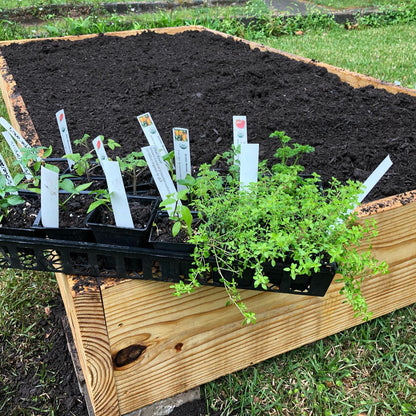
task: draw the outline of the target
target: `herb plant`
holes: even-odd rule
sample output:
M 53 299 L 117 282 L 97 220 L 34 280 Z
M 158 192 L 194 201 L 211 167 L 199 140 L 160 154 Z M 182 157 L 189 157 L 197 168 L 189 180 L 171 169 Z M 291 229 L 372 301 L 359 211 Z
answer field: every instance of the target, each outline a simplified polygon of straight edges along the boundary
M 238 289 L 238 280 L 249 273 L 253 277 L 255 287 L 268 288 L 269 281 L 267 264 L 273 267 L 280 261 L 288 264 L 285 269 L 293 279 L 299 276 L 318 272 L 323 265 L 336 262 L 343 284 L 342 292 L 357 314 L 367 319 L 370 315 L 360 289 L 363 278 L 381 272 L 387 272 L 387 265 L 373 257 L 370 249 L 360 251 L 360 242 L 377 234 L 375 222 L 357 223 L 357 215 L 351 212 L 357 204 L 358 197 L 362 190 L 362 184 L 349 180 L 345 185 L 333 178 L 326 190 L 321 189 L 319 175 L 301 176 L 305 168 L 298 163 L 300 155 L 314 151 L 312 147 L 289 143 L 290 139 L 284 132 L 276 132 L 271 136 L 279 138 L 281 146 L 276 152 L 277 163 L 268 168 L 266 161 L 260 162 L 258 181 L 241 190 L 236 175 L 221 176 L 210 164 L 203 164 L 194 183 L 190 188 L 195 197 L 191 205 L 198 213 L 200 224 L 198 229 L 188 240 L 196 246 L 193 254 L 194 266 L 188 282 L 181 282 L 174 285 L 176 295 L 191 292 L 200 285 L 198 278 L 210 272 L 212 259 L 229 296 L 230 302 L 237 306 L 244 318 L 246 324 L 255 322 L 255 314 L 247 309 L 241 299 Z

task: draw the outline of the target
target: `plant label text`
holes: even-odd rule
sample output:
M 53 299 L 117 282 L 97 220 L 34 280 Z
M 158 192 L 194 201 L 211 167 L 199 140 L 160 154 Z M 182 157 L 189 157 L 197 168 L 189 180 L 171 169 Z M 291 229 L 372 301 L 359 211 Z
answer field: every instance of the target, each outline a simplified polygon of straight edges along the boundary
M 235 148 L 238 149 L 239 146 L 247 143 L 247 123 L 246 116 L 233 116 L 233 143 Z M 239 160 L 241 156 L 237 153 L 235 156 L 235 160 Z
M 163 141 L 151 117 L 150 113 L 144 113 L 144 114 L 137 116 L 137 118 L 145 135 L 148 142 L 150 146 L 156 146 L 162 157 L 168 153 Z
M 174 184 L 169 172 L 168 168 L 163 160 L 158 148 L 155 146 L 148 146 L 141 149 L 157 187 L 162 199 L 163 200 L 167 199 L 168 195 L 176 195 L 177 191 Z M 169 214 L 174 211 L 174 206 L 169 206 L 168 209 Z M 177 202 L 180 204 L 180 201 Z
M 71 154 L 73 153 L 72 149 L 72 145 L 70 140 L 65 114 L 63 108 L 56 113 L 56 118 L 58 125 L 63 145 L 65 153 L 66 154 Z M 68 161 L 69 168 L 71 169 L 75 162 L 73 160 L 67 159 Z
M 173 128 L 174 151 L 175 157 L 176 173 L 176 177 L 177 181 L 181 179 L 186 179 L 187 174 L 191 174 L 191 163 L 190 152 L 189 137 L 189 133 L 188 129 L 180 128 Z M 179 184 L 177 184 L 178 191 L 186 188 L 186 186 Z
M 8 144 L 20 166 L 27 180 L 28 179 L 29 180 L 33 178 L 33 176 L 31 172 L 25 164 L 21 162 L 22 156 L 20 149 L 8 131 L 3 131 L 2 134 Z
M 102 138 L 102 136 L 97 136 L 93 141 L 93 145 L 97 155 L 99 162 L 101 163 L 104 161 L 108 161 L 108 157 L 105 150 L 104 145 Z
M 24 147 L 30 149 L 31 147 L 15 129 L 2 117 L 0 117 L 0 123 L 6 130 L 21 147 Z
M 6 181 L 6 185 L 10 186 L 14 186 L 15 184 L 12 176 L 4 159 L 2 155 L 0 153 L 0 174 L 4 176 Z

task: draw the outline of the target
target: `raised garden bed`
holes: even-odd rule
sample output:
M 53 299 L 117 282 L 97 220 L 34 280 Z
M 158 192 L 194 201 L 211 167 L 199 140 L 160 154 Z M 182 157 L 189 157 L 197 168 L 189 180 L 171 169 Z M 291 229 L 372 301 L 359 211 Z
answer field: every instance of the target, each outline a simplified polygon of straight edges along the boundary
M 261 46 L 233 40 L 200 28 L 165 29 L 171 36 L 148 33 L 129 39 L 126 33 L 87 38 L 76 42 L 52 41 L 18 45 L 2 50 L 10 67 L 2 66 L 2 87 L 12 122 L 28 141 L 48 145 L 57 134 L 53 121 L 54 113 L 64 106 L 71 136 L 78 138 L 87 132 L 92 136 L 102 134 L 121 143 L 126 153 L 147 144 L 134 117 L 149 110 L 163 137 L 171 137 L 171 126 L 189 127 L 193 163 L 199 164 L 230 147 L 232 114 L 247 114 L 250 142 L 260 142 L 261 158 L 272 156 L 276 146 L 268 137 L 275 129 L 284 130 L 297 141 L 314 145 L 317 151 L 306 163 L 310 171 L 321 173 L 325 182 L 333 175 L 342 180 L 349 178 L 363 180 L 388 152 L 395 165 L 369 199 L 392 196 L 363 206 L 362 218 L 370 216 L 378 221 L 379 234 L 373 243 L 374 255 L 390 264 L 390 273 L 364 282 L 363 292 L 375 317 L 416 302 L 415 211 L 414 172 L 407 169 L 415 164 L 416 101 L 416 92 L 331 67 L 324 68 L 298 57 L 288 57 L 274 51 L 263 53 Z M 242 327 L 239 312 L 225 307 L 223 290 L 206 286 L 192 295 L 173 299 L 169 283 L 120 279 L 99 281 L 91 277 L 79 277 L 57 274 L 58 279 L 96 415 L 119 415 L 283 352 L 334 333 L 359 323 L 348 306 L 342 304 L 339 284 L 333 282 L 324 298 L 296 297 L 290 295 L 244 291 L 243 298 L 250 308 L 256 311 L 258 323 L 253 327 Z M 86 244 L 87 259 L 79 258 L 85 275 L 95 275 L 90 265 L 96 261 L 88 256 L 103 255 Z M 34 240 L 21 238 L 32 256 L 45 252 Z M 65 58 L 75 73 L 61 74 Z M 52 247 L 48 247 L 53 264 L 61 264 Z M 30 59 L 23 61 L 29 51 L 38 57 L 32 68 Z M 133 66 L 121 65 L 120 59 L 127 55 Z M 150 262 L 146 272 L 154 276 L 156 271 Z M 59 146 L 53 142 L 57 155 L 61 157 Z M 139 55 L 134 58 L 132 44 Z M 92 51 L 100 53 L 94 60 Z M 78 57 L 71 61 L 72 52 Z M 339 78 L 352 84 L 341 83 Z

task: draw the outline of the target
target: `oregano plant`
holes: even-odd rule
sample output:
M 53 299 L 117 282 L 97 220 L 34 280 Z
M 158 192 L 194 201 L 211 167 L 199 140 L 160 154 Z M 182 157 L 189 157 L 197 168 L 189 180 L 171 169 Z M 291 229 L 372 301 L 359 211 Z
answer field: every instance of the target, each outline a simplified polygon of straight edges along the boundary
M 266 289 L 270 282 L 266 265 L 273 267 L 282 262 L 286 264 L 285 270 L 294 280 L 297 276 L 313 274 L 328 264 L 336 264 L 343 286 L 341 291 L 356 313 L 367 320 L 370 315 L 360 289 L 363 279 L 377 273 L 387 272 L 387 263 L 378 261 L 371 253 L 371 244 L 365 249 L 359 249 L 363 241 L 370 241 L 378 232 L 374 221 L 357 222 L 357 213 L 351 213 L 358 203 L 358 197 L 362 191 L 362 183 L 349 180 L 344 184 L 333 178 L 326 189 L 322 188 L 320 176 L 316 173 L 303 176 L 304 168 L 299 162 L 301 155 L 315 151 L 313 147 L 296 143 L 290 144 L 291 139 L 283 132 L 275 132 L 270 137 L 279 139 L 280 145 L 275 154 L 276 162 L 269 165 L 266 160 L 260 163 L 258 181 L 241 190 L 237 175 L 223 175 L 212 168 L 212 164 L 202 164 L 196 179 L 187 186 L 194 197 L 190 205 L 199 215 L 199 228 L 190 237 L 189 242 L 195 244 L 193 255 L 194 267 L 191 271 L 189 281 L 174 285 L 176 295 L 191 292 L 200 285 L 199 278 L 211 272 L 212 262 L 229 296 L 229 302 L 237 306 L 244 318 L 244 324 L 255 323 L 255 314 L 242 302 L 238 288 L 238 280 L 247 275 L 251 275 L 255 287 Z M 228 152 L 224 157 L 228 160 L 232 160 Z

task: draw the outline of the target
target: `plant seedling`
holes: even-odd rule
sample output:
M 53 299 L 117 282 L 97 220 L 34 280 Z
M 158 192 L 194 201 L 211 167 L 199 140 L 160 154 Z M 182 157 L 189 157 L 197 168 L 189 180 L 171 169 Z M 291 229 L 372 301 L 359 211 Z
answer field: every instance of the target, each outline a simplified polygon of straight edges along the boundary
M 78 195 L 83 191 L 87 189 L 91 186 L 92 182 L 86 183 L 81 184 L 77 186 L 75 186 L 73 181 L 69 178 L 73 177 L 70 175 L 62 175 L 59 180 L 59 188 L 69 193 L 69 194 L 68 198 L 61 202 L 60 201 L 60 205 L 64 210 L 65 208 L 66 210 L 65 205 L 74 195 Z
M 22 180 L 25 176 L 22 174 L 18 174 L 13 178 L 16 185 L 7 185 L 5 176 L 3 175 L 0 176 L 0 223 L 4 217 L 8 215 L 10 207 L 21 204 L 25 202 L 23 198 L 17 194 L 20 188 L 18 185 Z
M 143 156 L 143 152 L 132 152 L 123 158 L 117 157 L 117 160 L 120 166 L 121 172 L 126 172 L 130 177 L 132 182 L 133 188 L 133 195 L 137 195 L 137 180 L 147 167 L 147 164 Z
M 181 201 L 187 201 L 188 197 L 188 189 L 184 189 L 174 194 L 169 195 L 166 199 L 160 203 L 160 207 L 166 211 L 170 211 L 169 217 L 174 223 L 172 229 L 172 233 L 173 237 L 177 236 L 181 229 L 184 229 L 190 237 L 192 235 L 192 231 L 191 227 L 193 218 L 192 214 L 189 208 L 181 203 Z M 173 206 L 173 210 L 170 208 Z
M 87 211 L 87 213 L 89 213 L 98 207 L 103 205 L 111 212 L 113 212 L 111 204 L 111 193 L 106 189 L 102 189 L 100 190 L 96 190 L 91 192 L 94 196 L 95 197 L 95 201 L 91 203 Z
M 22 156 L 20 161 L 16 160 L 11 165 L 16 165 L 23 164 L 31 170 L 33 178 L 32 183 L 33 188 L 29 188 L 35 192 L 40 193 L 39 185 L 40 181 L 40 170 L 41 166 L 47 167 L 49 169 L 58 173 L 59 173 L 59 169 L 56 165 L 49 164 L 45 161 L 52 153 L 52 145 L 47 148 L 42 146 L 38 147 L 25 148 L 25 147 L 20 148 Z
M 98 164 L 92 165 L 92 159 L 95 159 L 93 155 L 94 149 L 90 145 L 88 140 L 91 136 L 85 133 L 82 138 L 74 141 L 74 144 L 84 147 L 86 151 L 82 156 L 80 153 L 66 154 L 64 157 L 73 161 L 74 163 L 73 168 L 78 176 L 86 175 L 88 183 L 91 179 L 91 171 L 98 166 Z M 118 143 L 111 139 L 109 139 L 106 144 L 109 148 L 113 150 L 117 147 L 121 147 Z M 101 135 L 102 139 L 103 144 L 104 143 L 104 139 Z

